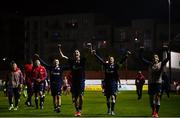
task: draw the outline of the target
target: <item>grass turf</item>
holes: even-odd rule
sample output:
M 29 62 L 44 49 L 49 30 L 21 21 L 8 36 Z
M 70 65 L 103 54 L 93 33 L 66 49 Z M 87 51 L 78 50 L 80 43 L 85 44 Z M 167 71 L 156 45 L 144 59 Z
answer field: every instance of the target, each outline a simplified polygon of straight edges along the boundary
M 0 117 L 73 117 L 74 115 L 75 110 L 73 104 L 72 105 L 71 95 L 62 95 L 62 108 L 61 113 L 57 113 L 53 111 L 53 104 L 51 95 L 46 95 L 45 103 L 44 108 L 43 110 L 37 109 L 34 108 L 36 107 L 28 107 L 24 104 L 26 99 L 22 95 L 19 107 L 20 108 L 16 111 L 8 111 L 8 100 L 6 96 L 5 98 L 2 92 L 0 92 Z M 149 105 L 149 101 L 147 91 L 143 91 L 143 96 L 141 100 L 137 100 L 137 96 L 135 92 L 136 91 L 121 91 L 118 94 L 115 108 L 115 112 L 117 117 L 151 117 L 151 110 Z M 83 117 L 107 117 L 110 115 L 107 115 L 106 100 L 102 93 L 103 92 L 90 91 L 86 91 L 84 95 L 83 113 L 82 114 Z M 180 111 L 179 113 L 180 105 L 180 96 L 177 96 L 173 94 L 175 93 L 171 93 L 169 98 L 164 94 L 162 99 L 161 102 L 161 106 L 159 116 L 164 117 L 180 117 Z M 34 98 L 33 96 L 33 100 L 34 102 Z

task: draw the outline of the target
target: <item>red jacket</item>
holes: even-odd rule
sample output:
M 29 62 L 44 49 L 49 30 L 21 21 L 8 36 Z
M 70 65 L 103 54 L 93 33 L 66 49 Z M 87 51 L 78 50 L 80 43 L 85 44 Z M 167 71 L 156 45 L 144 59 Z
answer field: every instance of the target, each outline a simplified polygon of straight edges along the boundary
M 43 82 L 45 80 L 46 76 L 47 76 L 45 67 L 40 65 L 38 66 L 33 68 L 32 77 L 34 82 L 38 84 Z M 40 80 L 40 81 L 37 80 L 41 79 Z
M 25 73 L 25 77 L 26 85 L 27 85 L 31 86 L 32 84 L 32 75 L 33 65 L 31 64 L 25 64 L 24 68 L 25 66 L 25 71 L 24 75 Z
M 135 84 L 138 85 L 143 85 L 145 83 L 145 79 L 142 73 L 138 73 L 137 77 L 136 78 Z

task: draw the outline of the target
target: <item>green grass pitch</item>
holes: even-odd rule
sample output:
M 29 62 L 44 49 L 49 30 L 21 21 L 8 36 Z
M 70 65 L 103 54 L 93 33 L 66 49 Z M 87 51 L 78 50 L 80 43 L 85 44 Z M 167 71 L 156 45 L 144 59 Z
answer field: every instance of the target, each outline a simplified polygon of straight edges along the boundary
M 6 96 L 5 98 L 2 92 L 0 92 L 0 117 L 73 117 L 75 111 L 73 103 L 72 105 L 71 95 L 62 95 L 62 108 L 61 113 L 57 113 L 53 111 L 53 104 L 51 95 L 46 94 L 45 104 L 43 110 L 37 109 L 34 108 L 36 107 L 29 107 L 25 106 L 25 99 L 22 95 L 18 111 L 8 111 L 8 100 Z M 137 96 L 135 92 L 136 91 L 120 91 L 118 94 L 115 108 L 115 112 L 117 117 L 151 117 L 151 110 L 149 105 L 149 101 L 147 91 L 143 91 L 143 96 L 141 100 L 137 100 Z M 84 95 L 84 101 L 83 108 L 82 117 L 108 117 L 107 113 L 106 102 L 105 98 L 102 93 L 103 92 L 97 91 L 86 91 Z M 180 96 L 177 96 L 173 93 L 171 93 L 169 98 L 164 94 L 162 99 L 161 102 L 161 106 L 159 116 L 162 117 L 180 117 Z M 33 99 L 34 101 L 34 96 Z

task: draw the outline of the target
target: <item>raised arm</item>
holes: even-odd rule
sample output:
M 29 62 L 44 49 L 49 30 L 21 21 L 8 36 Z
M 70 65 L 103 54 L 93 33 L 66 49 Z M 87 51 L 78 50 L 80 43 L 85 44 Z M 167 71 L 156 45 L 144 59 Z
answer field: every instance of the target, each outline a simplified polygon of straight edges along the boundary
M 166 45 L 162 47 L 164 48 L 167 55 L 167 58 L 162 61 L 162 67 L 166 65 L 166 64 L 170 59 L 170 53 L 167 46 Z
M 61 44 L 58 44 L 58 46 L 59 52 L 62 57 L 66 59 L 70 59 L 68 57 L 63 54 L 61 48 Z
M 144 47 L 140 47 L 139 57 L 142 62 L 148 65 L 151 65 L 153 63 L 149 61 L 143 57 L 143 51 Z
M 129 51 L 127 51 L 124 57 L 119 61 L 118 62 L 117 64 L 120 66 L 120 64 L 125 63 L 123 62 L 127 60 L 125 59 L 127 59 L 130 54 L 131 56 L 131 52 Z
M 97 55 L 95 50 L 92 50 L 92 54 L 103 64 L 105 64 L 105 61 L 98 55 Z
M 45 69 L 46 67 L 49 71 L 51 68 L 51 66 L 45 62 L 45 61 L 40 58 L 38 54 L 35 54 L 35 55 L 40 61 L 43 66 L 45 66 Z

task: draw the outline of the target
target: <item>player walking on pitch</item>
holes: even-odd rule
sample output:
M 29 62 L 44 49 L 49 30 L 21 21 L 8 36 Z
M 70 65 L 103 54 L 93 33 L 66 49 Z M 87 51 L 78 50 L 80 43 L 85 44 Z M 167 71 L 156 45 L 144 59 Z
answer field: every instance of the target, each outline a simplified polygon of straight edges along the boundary
M 16 110 L 18 109 L 19 98 L 21 89 L 22 89 L 23 81 L 23 75 L 21 71 L 17 66 L 17 65 L 13 60 L 10 65 L 11 67 L 11 69 L 7 76 L 6 85 L 8 94 L 8 98 L 10 107 L 9 106 L 9 111 L 13 109 Z M 15 104 L 16 105 L 13 105 L 13 98 L 14 96 Z
M 47 68 L 46 69 L 50 71 L 50 79 L 51 95 L 53 96 L 53 100 L 54 110 L 55 111 L 58 113 L 61 112 L 61 97 L 62 91 L 61 89 L 63 84 L 63 80 L 62 75 L 64 70 L 68 69 L 68 67 L 66 66 L 61 66 L 59 65 L 59 61 L 58 59 L 54 59 L 52 67 L 51 65 L 49 65 L 42 60 L 39 56 L 39 55 L 36 54 L 36 55 L 42 64 L 43 65 Z
M 37 58 L 37 60 L 35 60 L 33 69 L 32 76 L 34 83 L 33 81 L 34 86 L 33 87 L 35 95 L 35 99 L 36 109 L 38 109 L 38 96 L 40 96 L 40 109 L 43 109 L 44 105 L 44 98 L 43 94 L 44 90 L 44 82 L 47 75 L 46 76 L 46 71 L 45 67 L 41 66 L 40 62 Z
M 72 98 L 74 102 L 75 108 L 76 109 L 75 116 L 81 116 L 83 101 L 83 97 L 85 85 L 85 68 L 86 58 L 81 58 L 80 53 L 80 51 L 76 49 L 73 53 L 73 59 L 68 58 L 70 57 L 64 56 L 64 55 L 61 50 L 61 45 L 58 45 L 60 54 L 63 58 L 67 59 L 71 70 L 72 78 L 72 85 L 71 90 L 72 94 Z
M 118 76 L 119 64 L 121 64 L 127 59 L 127 58 L 130 53 L 129 50 L 126 54 L 124 58 L 123 56 L 123 58 L 118 64 L 116 63 L 115 62 L 114 57 L 110 56 L 108 62 L 105 62 L 101 57 L 97 55 L 95 50 L 91 50 L 92 52 L 99 61 L 103 64 L 105 72 L 104 85 L 104 93 L 106 97 L 107 102 L 108 114 L 111 115 L 115 115 L 114 108 L 116 100 L 116 98 L 118 90 L 119 74 Z
M 142 54 L 143 48 L 145 47 L 140 47 L 140 58 L 143 62 L 149 66 L 149 76 L 150 74 L 148 81 L 148 92 L 150 101 L 150 105 L 152 109 L 152 116 L 154 117 L 158 117 L 158 115 L 160 107 L 160 99 L 162 83 L 162 77 L 161 79 L 163 68 L 166 64 L 168 61 L 170 57 L 170 55 L 167 49 L 167 46 L 163 46 L 166 51 L 167 55 L 167 58 L 162 61 L 163 62 L 159 61 L 159 56 L 156 54 L 153 55 L 153 57 L 152 61 L 149 61 L 145 59 L 144 58 Z

